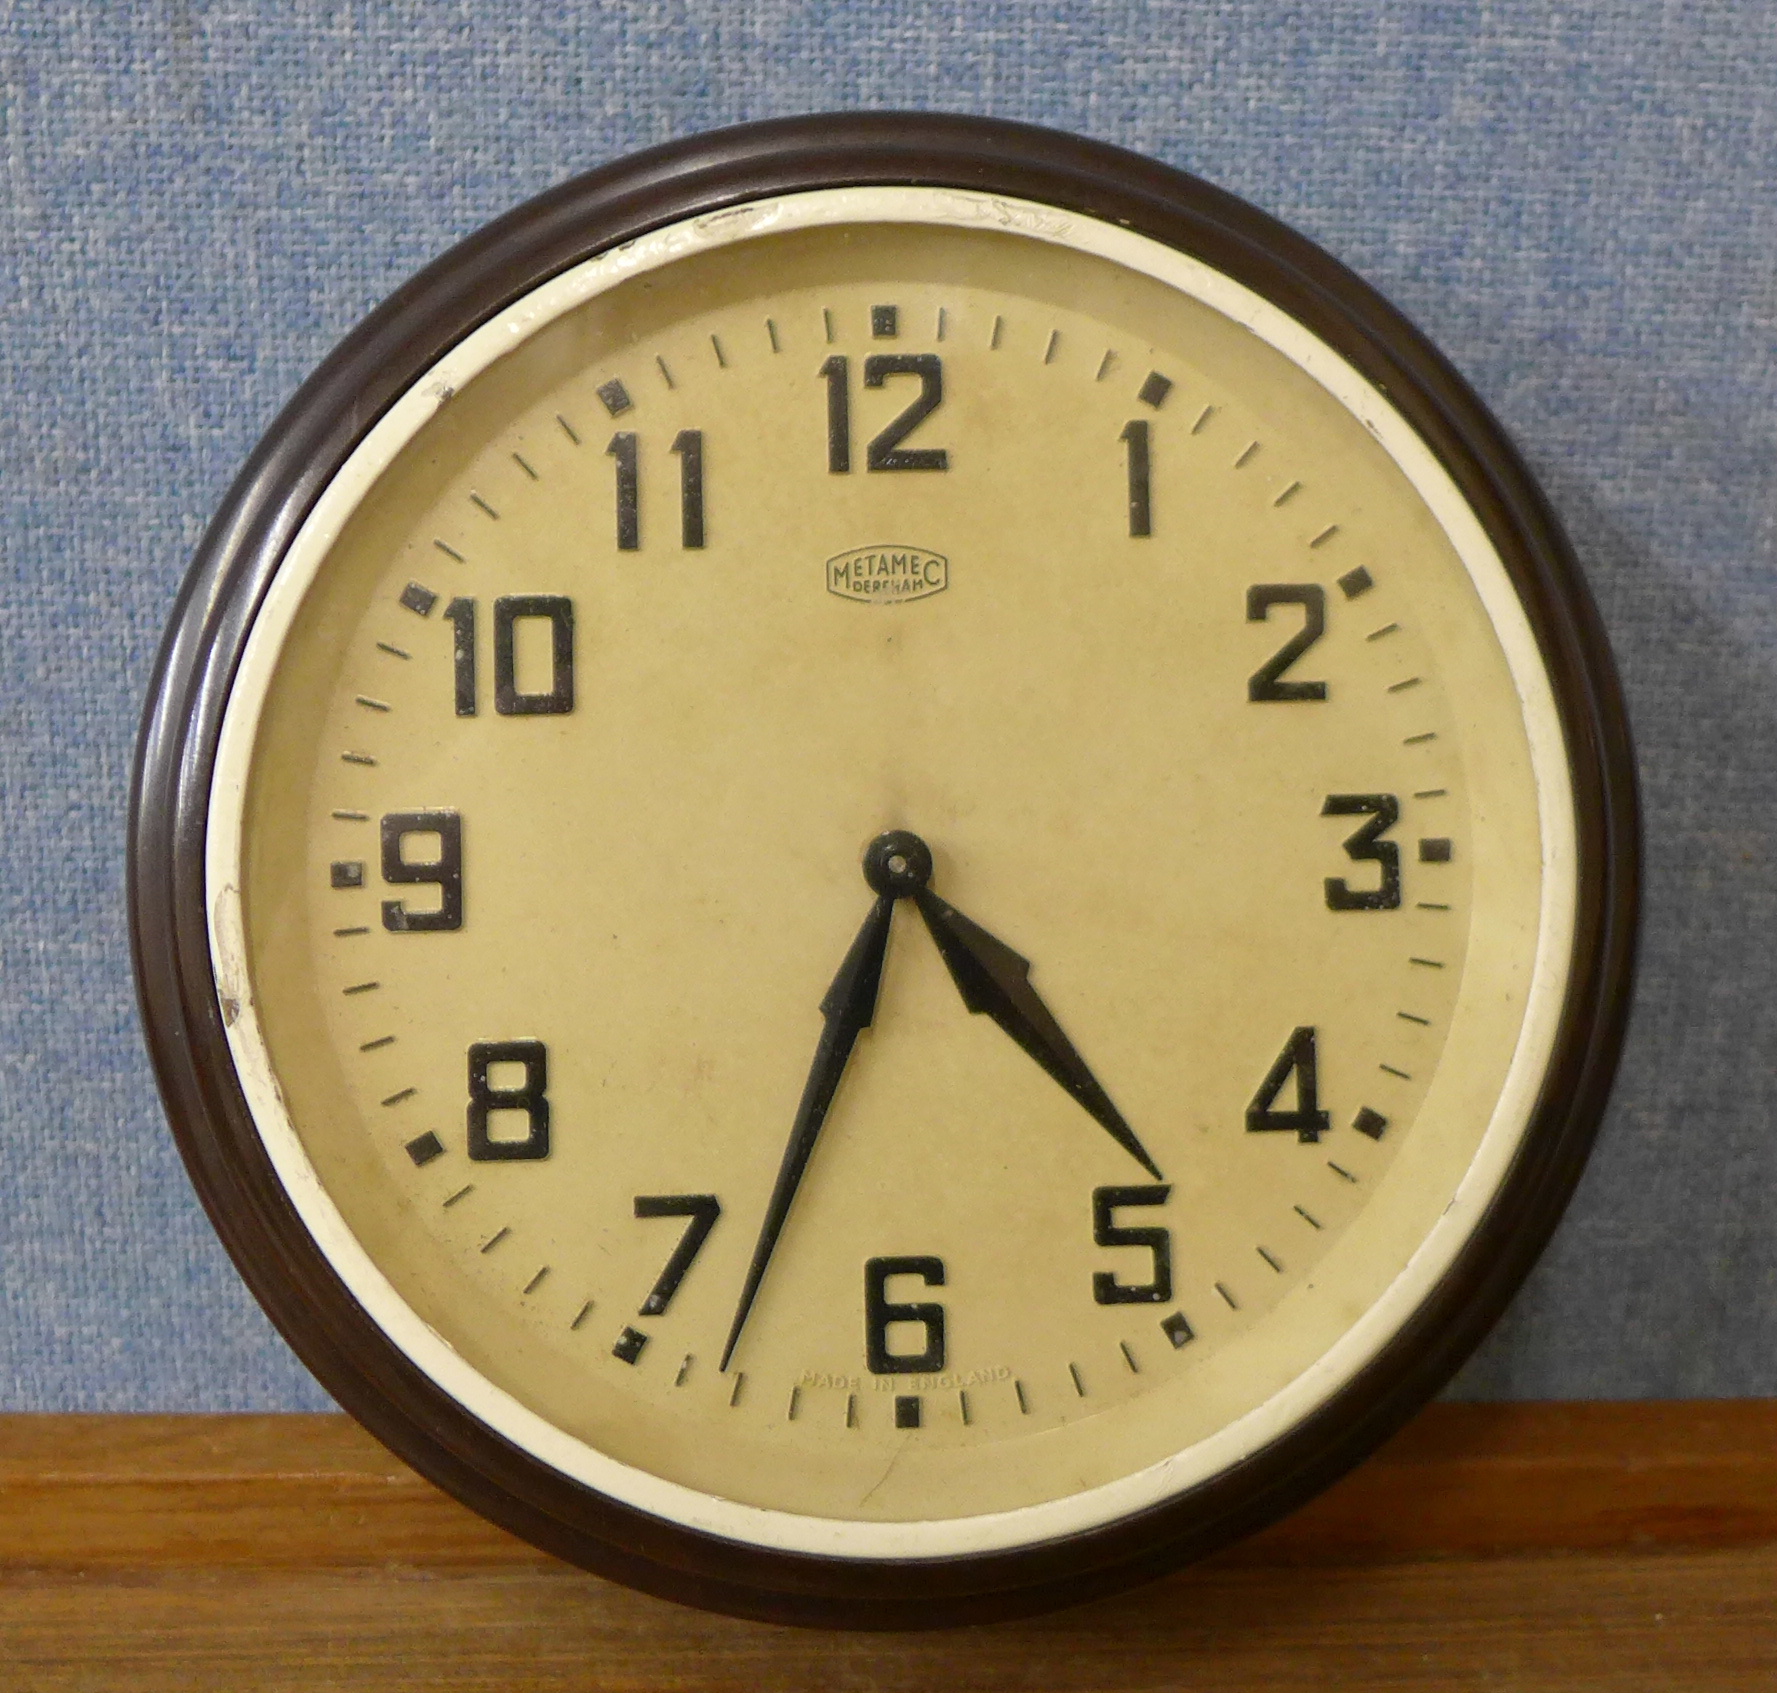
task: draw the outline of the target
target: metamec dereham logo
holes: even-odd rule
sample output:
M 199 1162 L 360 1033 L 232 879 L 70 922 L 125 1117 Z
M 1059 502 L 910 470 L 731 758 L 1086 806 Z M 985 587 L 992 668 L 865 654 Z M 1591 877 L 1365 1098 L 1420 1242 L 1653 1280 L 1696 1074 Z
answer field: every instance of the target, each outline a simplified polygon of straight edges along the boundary
M 882 545 L 854 549 L 831 558 L 825 564 L 827 591 L 848 600 L 881 605 L 898 604 L 935 595 L 948 587 L 948 561 L 944 556 L 916 547 Z

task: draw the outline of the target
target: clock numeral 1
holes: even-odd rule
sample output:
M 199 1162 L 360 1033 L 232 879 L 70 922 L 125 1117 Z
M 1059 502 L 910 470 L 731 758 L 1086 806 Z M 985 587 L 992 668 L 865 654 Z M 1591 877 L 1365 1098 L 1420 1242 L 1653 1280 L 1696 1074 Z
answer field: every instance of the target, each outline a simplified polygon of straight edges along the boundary
M 1334 911 L 1399 909 L 1401 902 L 1400 852 L 1397 843 L 1380 838 L 1399 820 L 1399 799 L 1390 794 L 1343 794 L 1326 796 L 1321 816 L 1368 815 L 1370 819 L 1343 843 L 1348 857 L 1357 862 L 1373 861 L 1380 866 L 1380 885 L 1367 889 L 1353 889 L 1344 878 L 1324 878 L 1326 906 Z
M 1267 621 L 1272 606 L 1299 605 L 1304 611 L 1304 625 L 1248 681 L 1248 698 L 1256 702 L 1293 701 L 1325 701 L 1329 695 L 1326 681 L 1282 679 L 1285 672 L 1323 636 L 1326 626 L 1325 590 L 1317 584 L 1262 584 L 1249 587 L 1246 596 L 1246 617 L 1249 622 Z
M 494 602 L 494 707 L 499 716 L 562 715 L 573 711 L 575 694 L 574 609 L 572 600 L 562 595 L 501 596 Z M 447 606 L 445 616 L 453 624 L 454 710 L 458 716 L 477 716 L 477 602 L 472 598 L 455 598 Z M 548 621 L 550 628 L 550 686 L 544 691 L 520 691 L 517 678 L 517 625 L 524 620 Z
M 616 546 L 621 551 L 640 550 L 640 447 L 637 433 L 621 430 L 612 437 L 605 452 L 615 460 Z M 705 547 L 704 437 L 702 430 L 679 430 L 669 450 L 680 458 L 681 547 L 689 551 Z
M 945 448 L 908 448 L 901 445 L 914 429 L 943 403 L 942 360 L 937 354 L 872 354 L 864 360 L 863 387 L 881 389 L 891 377 L 917 376 L 921 385 L 920 394 L 866 445 L 867 472 L 948 471 L 948 454 Z M 850 360 L 844 355 L 831 355 L 823 362 L 817 374 L 827 383 L 827 436 L 829 473 L 842 474 L 851 472 Z
M 437 885 L 441 902 L 436 910 L 413 911 L 401 900 L 389 899 L 382 902 L 382 921 L 386 930 L 397 933 L 456 931 L 462 927 L 464 910 L 462 826 L 459 812 L 439 810 L 385 814 L 380 824 L 382 878 L 391 885 Z M 406 856 L 406 841 L 413 836 L 435 836 L 439 844 L 436 858 L 414 862 Z
M 1132 420 L 1125 425 L 1119 439 L 1126 443 L 1129 533 L 1131 537 L 1151 537 L 1151 483 L 1150 426 L 1147 420 Z
M 547 1048 L 537 1040 L 475 1042 L 468 1048 L 468 1157 L 474 1161 L 511 1161 L 547 1159 L 551 1148 L 551 1111 L 546 1092 L 548 1079 Z M 524 1112 L 528 1130 L 522 1139 L 494 1138 L 489 1118 L 496 1112 Z M 490 1075 L 495 1066 L 523 1066 L 524 1082 L 517 1087 L 496 1087 Z
M 638 1312 L 641 1316 L 657 1316 L 666 1312 L 686 1274 L 697 1257 L 721 1213 L 720 1203 L 714 1195 L 669 1195 L 665 1196 L 635 1196 L 634 1213 L 637 1218 L 682 1217 L 690 1219 L 688 1225 Z
M 916 1276 L 927 1286 L 945 1286 L 946 1274 L 942 1260 L 934 1256 L 874 1257 L 865 1264 L 865 1324 L 868 1367 L 875 1374 L 916 1374 L 942 1372 L 946 1363 L 945 1308 L 935 1302 L 901 1303 L 888 1300 L 887 1283 L 893 1277 Z M 917 1324 L 924 1330 L 924 1348 L 918 1353 L 901 1353 L 891 1350 L 889 1328 L 896 1324 Z
M 1301 1142 L 1315 1143 L 1330 1126 L 1329 1114 L 1319 1106 L 1318 1091 L 1316 1029 L 1311 1026 L 1296 1027 L 1258 1089 L 1245 1117 L 1248 1132 L 1295 1132 Z M 1297 1102 L 1293 1110 L 1276 1109 L 1277 1098 L 1293 1075 Z
M 1092 1197 L 1094 1243 L 1103 1248 L 1138 1247 L 1147 1249 L 1153 1258 L 1150 1279 L 1141 1285 L 1120 1283 L 1113 1272 L 1095 1271 L 1092 1282 L 1094 1301 L 1100 1305 L 1167 1302 L 1172 1296 L 1171 1232 L 1163 1226 L 1129 1227 L 1117 1223 L 1116 1212 L 1122 1208 L 1162 1206 L 1170 1196 L 1169 1184 L 1126 1186 L 1107 1186 L 1094 1189 Z

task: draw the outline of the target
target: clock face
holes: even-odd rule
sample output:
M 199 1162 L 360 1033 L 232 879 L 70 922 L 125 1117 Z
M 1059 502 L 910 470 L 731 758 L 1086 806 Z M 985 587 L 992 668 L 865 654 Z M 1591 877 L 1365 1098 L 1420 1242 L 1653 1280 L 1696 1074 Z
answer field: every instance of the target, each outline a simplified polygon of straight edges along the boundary
M 437 1402 L 567 1488 L 730 1545 L 851 1562 L 988 1557 L 1089 1535 L 1190 1496 L 1313 1421 L 1413 1328 L 1522 1169 L 1572 998 L 1582 901 L 1574 761 L 1542 644 L 1491 528 L 1405 416 L 1332 345 L 1241 280 L 1142 233 L 1026 200 L 886 185 L 785 193 L 674 221 L 530 286 L 414 373 L 305 509 L 246 634 L 216 738 L 203 839 L 207 965 L 253 1147 L 345 1298 Z

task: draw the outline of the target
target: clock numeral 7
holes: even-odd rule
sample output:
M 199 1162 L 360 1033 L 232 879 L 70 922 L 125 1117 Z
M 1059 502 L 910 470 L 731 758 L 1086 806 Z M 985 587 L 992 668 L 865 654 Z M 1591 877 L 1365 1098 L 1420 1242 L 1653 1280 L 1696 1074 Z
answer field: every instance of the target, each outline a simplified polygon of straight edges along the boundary
M 635 1196 L 634 1213 L 637 1218 L 682 1217 L 690 1219 L 688 1225 L 638 1312 L 641 1316 L 657 1316 L 666 1312 L 685 1276 L 701 1250 L 721 1213 L 720 1201 L 713 1195 Z
M 501 716 L 551 715 L 572 712 L 574 705 L 574 610 L 572 600 L 560 595 L 499 596 L 494 603 L 494 707 Z M 455 714 L 464 717 L 477 715 L 477 601 L 472 598 L 454 598 L 444 612 L 454 629 L 454 680 Z M 525 621 L 549 623 L 550 676 L 547 690 L 522 692 L 518 685 L 518 626 Z
M 889 1300 L 886 1286 L 893 1277 L 917 1276 L 926 1286 L 945 1286 L 946 1274 L 942 1260 L 934 1256 L 874 1257 L 865 1264 L 865 1325 L 868 1368 L 875 1374 L 919 1374 L 943 1371 L 946 1358 L 945 1310 L 936 1302 L 904 1303 Z M 891 1346 L 889 1331 L 891 1325 L 918 1325 L 923 1333 L 923 1349 L 916 1353 L 896 1352 Z

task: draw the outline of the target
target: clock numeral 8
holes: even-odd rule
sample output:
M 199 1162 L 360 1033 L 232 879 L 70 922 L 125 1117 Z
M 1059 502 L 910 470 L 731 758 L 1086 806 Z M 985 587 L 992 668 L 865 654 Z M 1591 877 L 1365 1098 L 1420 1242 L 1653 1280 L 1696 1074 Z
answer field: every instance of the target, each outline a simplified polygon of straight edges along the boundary
M 473 1161 L 512 1161 L 548 1158 L 551 1145 L 551 1110 L 546 1094 L 548 1076 L 547 1051 L 544 1043 L 534 1040 L 475 1042 L 468 1048 L 468 1157 Z M 494 1138 L 489 1120 L 495 1112 L 524 1112 L 528 1130 L 522 1139 Z M 494 1087 L 491 1074 L 495 1065 L 523 1066 L 524 1080 L 518 1087 Z
M 897 1303 L 887 1298 L 887 1282 L 897 1276 L 917 1276 L 928 1286 L 945 1286 L 946 1274 L 942 1260 L 934 1256 L 874 1257 L 865 1264 L 865 1322 L 868 1368 L 875 1374 L 919 1374 L 943 1371 L 946 1358 L 945 1308 L 935 1302 Z M 890 1348 L 889 1327 L 897 1324 L 920 1325 L 924 1334 L 924 1347 L 919 1353 L 897 1353 Z

